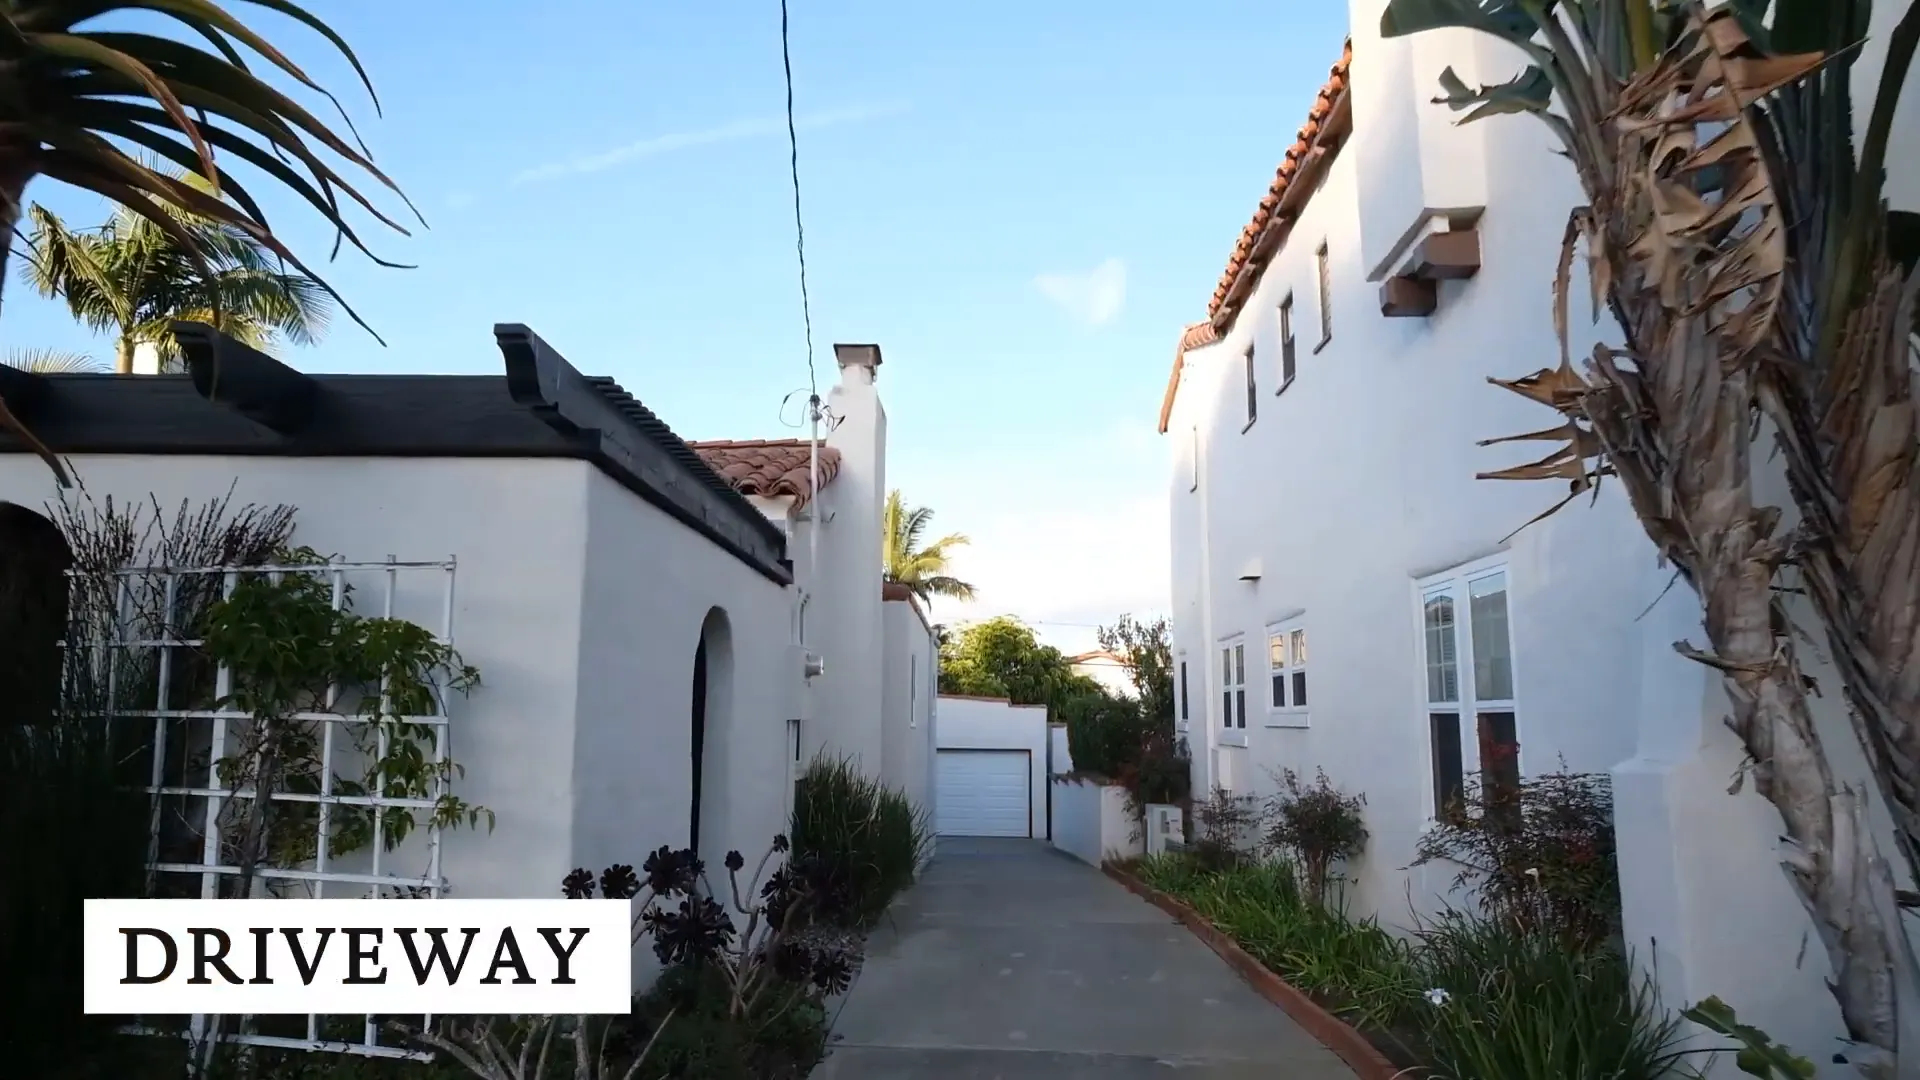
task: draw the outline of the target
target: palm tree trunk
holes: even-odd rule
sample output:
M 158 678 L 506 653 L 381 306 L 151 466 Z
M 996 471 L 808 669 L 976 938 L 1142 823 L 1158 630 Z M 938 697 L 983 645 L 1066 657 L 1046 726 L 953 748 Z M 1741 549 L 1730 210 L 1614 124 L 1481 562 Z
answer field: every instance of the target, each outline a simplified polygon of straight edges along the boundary
M 7 244 L 0 244 L 0 298 L 4 297 L 4 288 L 12 235 L 22 216 L 24 192 L 32 173 L 26 152 L 5 134 L 0 134 L 0 222 L 4 222 L 9 240 Z
M 122 375 L 129 375 L 133 373 L 136 344 L 130 336 L 123 334 L 116 341 L 116 373 Z

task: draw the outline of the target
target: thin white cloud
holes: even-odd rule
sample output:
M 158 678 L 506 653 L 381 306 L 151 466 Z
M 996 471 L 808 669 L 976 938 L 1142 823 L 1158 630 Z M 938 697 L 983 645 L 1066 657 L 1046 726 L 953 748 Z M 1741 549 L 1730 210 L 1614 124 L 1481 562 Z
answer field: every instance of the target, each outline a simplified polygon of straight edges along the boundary
M 508 182 L 515 187 L 601 172 L 628 163 L 697 148 L 785 134 L 785 120 L 781 117 L 763 117 L 738 120 L 706 129 L 668 133 L 641 139 L 612 149 L 536 166 L 515 174 Z M 852 105 L 808 113 L 795 117 L 794 128 L 805 131 L 867 123 L 901 116 L 911 111 L 909 102 L 887 102 Z
M 1035 278 L 1034 283 L 1040 293 L 1075 320 L 1094 327 L 1108 323 L 1118 316 L 1124 306 L 1126 294 L 1126 266 L 1120 258 L 1109 258 L 1089 271 L 1079 274 L 1044 274 Z

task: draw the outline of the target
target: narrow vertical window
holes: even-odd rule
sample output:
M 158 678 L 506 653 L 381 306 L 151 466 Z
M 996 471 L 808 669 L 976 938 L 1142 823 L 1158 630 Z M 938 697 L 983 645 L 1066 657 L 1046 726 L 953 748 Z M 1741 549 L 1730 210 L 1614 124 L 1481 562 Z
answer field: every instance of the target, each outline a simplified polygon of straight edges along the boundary
M 1434 818 L 1444 820 L 1459 812 L 1464 795 L 1464 769 L 1460 735 L 1461 691 L 1459 675 L 1455 602 L 1451 594 L 1430 594 L 1423 603 L 1423 639 L 1427 686 L 1427 699 L 1433 776 Z
M 1328 245 L 1323 242 L 1316 252 L 1316 264 L 1318 299 L 1321 339 L 1317 348 L 1323 346 L 1331 340 L 1333 328 L 1331 306 L 1331 286 Z
M 1281 303 L 1279 310 L 1280 352 L 1281 367 L 1279 385 L 1276 393 L 1284 392 L 1294 379 L 1296 368 L 1296 345 L 1293 327 L 1293 298 L 1290 293 Z
M 1246 427 L 1250 428 L 1257 418 L 1256 351 L 1254 345 L 1249 345 L 1244 354 L 1243 359 L 1246 399 Z
M 1190 720 L 1188 668 L 1186 660 L 1181 659 L 1179 666 L 1180 720 Z

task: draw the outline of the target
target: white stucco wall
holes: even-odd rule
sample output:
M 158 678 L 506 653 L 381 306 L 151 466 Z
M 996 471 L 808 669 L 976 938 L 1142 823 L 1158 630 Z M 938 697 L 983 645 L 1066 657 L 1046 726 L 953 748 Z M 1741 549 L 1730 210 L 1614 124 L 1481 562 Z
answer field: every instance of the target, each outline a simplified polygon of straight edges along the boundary
M 692 694 L 695 652 L 710 614 L 724 621 L 725 648 L 709 639 L 700 838 L 701 855 L 715 867 L 728 850 L 740 850 L 751 867 L 786 827 L 792 791 L 785 726 L 799 693 L 799 670 L 789 646 L 788 591 L 594 470 L 588 474 L 585 570 L 577 583 L 581 596 L 572 804 L 574 862 L 597 869 L 614 862 L 636 864 L 653 848 L 687 844 L 691 788 Z
M 1051 786 L 1053 804 L 1053 842 L 1056 847 L 1096 867 L 1111 859 L 1123 859 L 1139 855 L 1144 851 L 1144 831 L 1128 811 L 1126 791 L 1122 787 L 1079 780 L 1055 779 Z
M 1740 757 L 1716 678 L 1671 650 L 1675 640 L 1702 641 L 1697 598 L 1655 566 L 1649 542 L 1614 488 L 1504 539 L 1564 493 L 1557 484 L 1477 481 L 1473 474 L 1534 458 L 1544 446 L 1476 448 L 1476 440 L 1550 426 L 1552 414 L 1484 382 L 1553 365 L 1558 356 L 1547 304 L 1559 233 L 1580 192 L 1538 122 L 1507 117 L 1454 129 L 1425 69 L 1452 62 L 1469 82 L 1509 76 L 1519 61 L 1483 38 L 1465 52 L 1439 34 L 1417 46 L 1376 40 L 1380 0 L 1353 0 L 1355 124 L 1350 141 L 1223 343 L 1189 353 L 1169 430 L 1174 648 L 1187 669 L 1196 783 L 1204 790 L 1224 754 L 1242 791 L 1270 791 L 1269 768 L 1322 766 L 1348 792 L 1366 792 L 1371 844 L 1357 866 L 1356 910 L 1404 922 L 1409 892 L 1418 908 L 1440 904 L 1450 871 L 1403 872 L 1432 800 L 1420 634 L 1419 581 L 1474 560 L 1505 569 L 1522 768 L 1613 772 L 1628 943 L 1675 1009 L 1713 993 L 1837 1077 L 1847 1070 L 1829 1063 L 1841 1025 L 1822 980 L 1829 967 L 1776 861 L 1777 814 L 1750 788 L 1726 794 Z M 1446 202 L 1416 187 L 1450 154 L 1488 163 L 1480 272 L 1473 280 L 1441 284 L 1438 310 L 1427 319 L 1382 318 L 1368 275 L 1409 214 Z M 1304 717 L 1266 714 L 1265 628 L 1281 620 L 1309 631 L 1310 707 Z M 1246 635 L 1248 729 L 1223 732 L 1219 645 L 1232 634 Z M 1815 702 L 1838 779 L 1859 783 L 1865 772 L 1834 692 Z M 1277 305 L 1294 292 L 1299 374 L 1277 397 Z M 1324 239 L 1331 254 L 1334 337 L 1320 352 L 1312 253 Z M 1243 351 L 1256 346 L 1259 416 L 1246 432 Z M 1895 205 L 1910 205 L 1920 171 L 1890 155 Z M 1801 651 L 1823 688 L 1837 684 L 1819 648 Z M 1894 145 L 1920 138 L 1920 116 L 1903 110 Z M 1614 327 L 1573 325 L 1576 353 Z M 1876 77 L 1880 54 L 1868 48 L 1855 85 Z M 1883 851 L 1892 851 L 1883 808 L 1872 811 Z M 1475 769 L 1470 723 L 1463 726 L 1465 767 Z M 1788 503 L 1773 474 L 1764 474 L 1770 501 Z M 1883 28 L 1894 5 L 1875 4 L 1875 28 Z M 1577 269 L 1571 295 L 1587 295 Z
M 1475 472 L 1528 460 L 1529 446 L 1480 449 L 1476 440 L 1547 426 L 1540 408 L 1485 384 L 1488 374 L 1517 375 L 1551 363 L 1556 350 L 1543 283 L 1552 278 L 1559 229 L 1578 196 L 1570 176 L 1556 184 L 1539 169 L 1508 181 L 1482 223 L 1483 268 L 1473 280 L 1442 284 L 1439 309 L 1427 319 L 1383 319 L 1359 241 L 1364 176 L 1392 178 L 1374 142 L 1388 137 L 1359 110 L 1351 139 L 1223 342 L 1189 353 L 1169 429 L 1177 462 L 1172 479 L 1174 646 L 1187 664 L 1197 791 L 1211 789 L 1220 753 L 1237 791 L 1264 795 L 1279 767 L 1324 767 L 1337 785 L 1367 794 L 1371 850 L 1357 863 L 1357 902 L 1391 922 L 1408 918 L 1405 868 L 1432 807 L 1418 582 L 1452 568 L 1489 558 L 1506 564 L 1523 767 L 1605 770 L 1631 753 L 1635 691 L 1617 673 L 1638 663 L 1637 615 L 1665 586 L 1637 524 L 1613 491 L 1502 541 L 1560 495 L 1551 485 L 1475 481 Z M 1278 623 L 1308 631 L 1310 707 L 1305 716 L 1270 714 L 1266 707 L 1266 629 Z M 1223 734 L 1219 648 L 1237 634 L 1247 647 L 1248 725 Z M 1546 151 L 1528 124 L 1488 124 L 1475 136 L 1511 159 Z M 1284 394 L 1277 394 L 1280 350 L 1277 309 L 1292 294 L 1298 373 Z M 1329 250 L 1333 334 L 1320 352 L 1314 253 L 1323 241 Z M 1416 905 L 1431 909 L 1452 873 L 1416 872 Z M 1246 428 L 1243 355 L 1255 346 L 1258 417 Z M 1198 488 L 1179 443 L 1198 429 Z M 1470 718 L 1463 728 L 1468 772 L 1475 768 Z M 1535 319 L 1516 307 L 1516 297 L 1538 297 Z
M 1003 699 L 938 694 L 935 745 L 937 749 L 993 749 L 1026 750 L 1029 754 L 1031 773 L 1029 789 L 1032 797 L 1031 836 L 1042 839 L 1049 835 L 1047 754 L 1049 731 L 1045 706 L 1016 706 Z
M 883 604 L 885 651 L 885 706 L 883 716 L 884 778 L 889 785 L 904 791 L 913 804 L 930 814 L 933 807 L 930 800 L 934 733 L 933 700 L 937 693 L 937 651 L 931 630 L 911 603 L 904 601 L 888 601 Z
M 454 789 L 463 799 L 495 811 L 497 828 L 451 830 L 444 839 L 443 872 L 455 896 L 513 898 L 554 896 L 561 877 L 578 862 L 573 835 L 577 810 L 565 789 L 576 762 L 580 642 L 591 466 L 568 460 L 333 459 L 79 456 L 71 460 L 80 481 L 95 501 L 158 503 L 168 524 L 184 499 L 196 510 L 232 491 L 231 507 L 295 505 L 296 542 L 353 561 L 458 559 L 453 626 L 456 648 L 481 674 L 483 687 L 450 703 L 452 756 L 467 767 Z M 0 496 L 41 512 L 59 497 L 47 466 L 27 454 L 0 454 Z M 441 617 L 442 583 L 402 573 L 395 614 L 437 631 Z M 425 873 L 424 851 L 411 843 L 383 857 L 395 872 Z M 355 610 L 378 614 L 377 582 L 362 579 Z M 677 717 L 687 714 L 686 694 L 674 693 Z M 639 848 L 623 843 L 618 861 L 631 861 Z M 633 784 L 650 774 L 636 762 Z
M 808 731 L 803 732 L 808 757 L 821 750 L 833 757 L 854 757 L 871 774 L 884 768 L 883 721 L 884 696 L 882 606 L 878 583 L 882 570 L 881 512 L 886 492 L 886 421 L 870 368 L 845 364 L 839 382 L 828 394 L 827 406 L 836 422 L 825 441 L 841 455 L 838 473 L 809 509 L 810 519 L 797 532 L 819 529 L 818 566 L 807 614 L 811 648 L 824 659 L 825 672 L 813 681 Z

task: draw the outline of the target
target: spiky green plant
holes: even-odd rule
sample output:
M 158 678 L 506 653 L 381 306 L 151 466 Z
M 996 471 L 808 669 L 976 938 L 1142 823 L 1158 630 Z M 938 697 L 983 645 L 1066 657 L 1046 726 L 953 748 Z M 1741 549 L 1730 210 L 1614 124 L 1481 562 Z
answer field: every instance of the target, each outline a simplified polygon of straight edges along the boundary
M 346 139 L 256 72 L 256 62 L 338 105 L 337 100 L 282 51 L 215 0 L 0 0 L 0 164 L 0 226 L 18 227 L 28 184 L 41 175 L 98 193 L 144 218 L 204 263 L 202 244 L 166 208 L 177 207 L 244 234 L 332 293 L 272 232 L 251 190 L 223 167 L 237 160 L 307 203 L 335 228 L 338 238 L 372 255 L 347 219 L 344 202 L 357 203 L 376 220 L 404 234 L 406 229 L 378 209 L 329 162 L 342 162 L 399 194 L 399 189 L 373 162 L 342 112 Z M 256 7 L 291 18 L 319 34 L 347 60 L 371 96 L 372 88 L 355 54 L 335 30 L 291 0 L 246 0 Z M 26 439 L 64 481 L 65 475 L 52 451 L 34 438 L 0 399 L 0 426 Z M 208 182 L 205 191 L 142 162 L 147 154 Z M 134 16 L 127 28 L 115 29 L 118 16 Z M 161 36 L 160 26 L 181 36 Z

